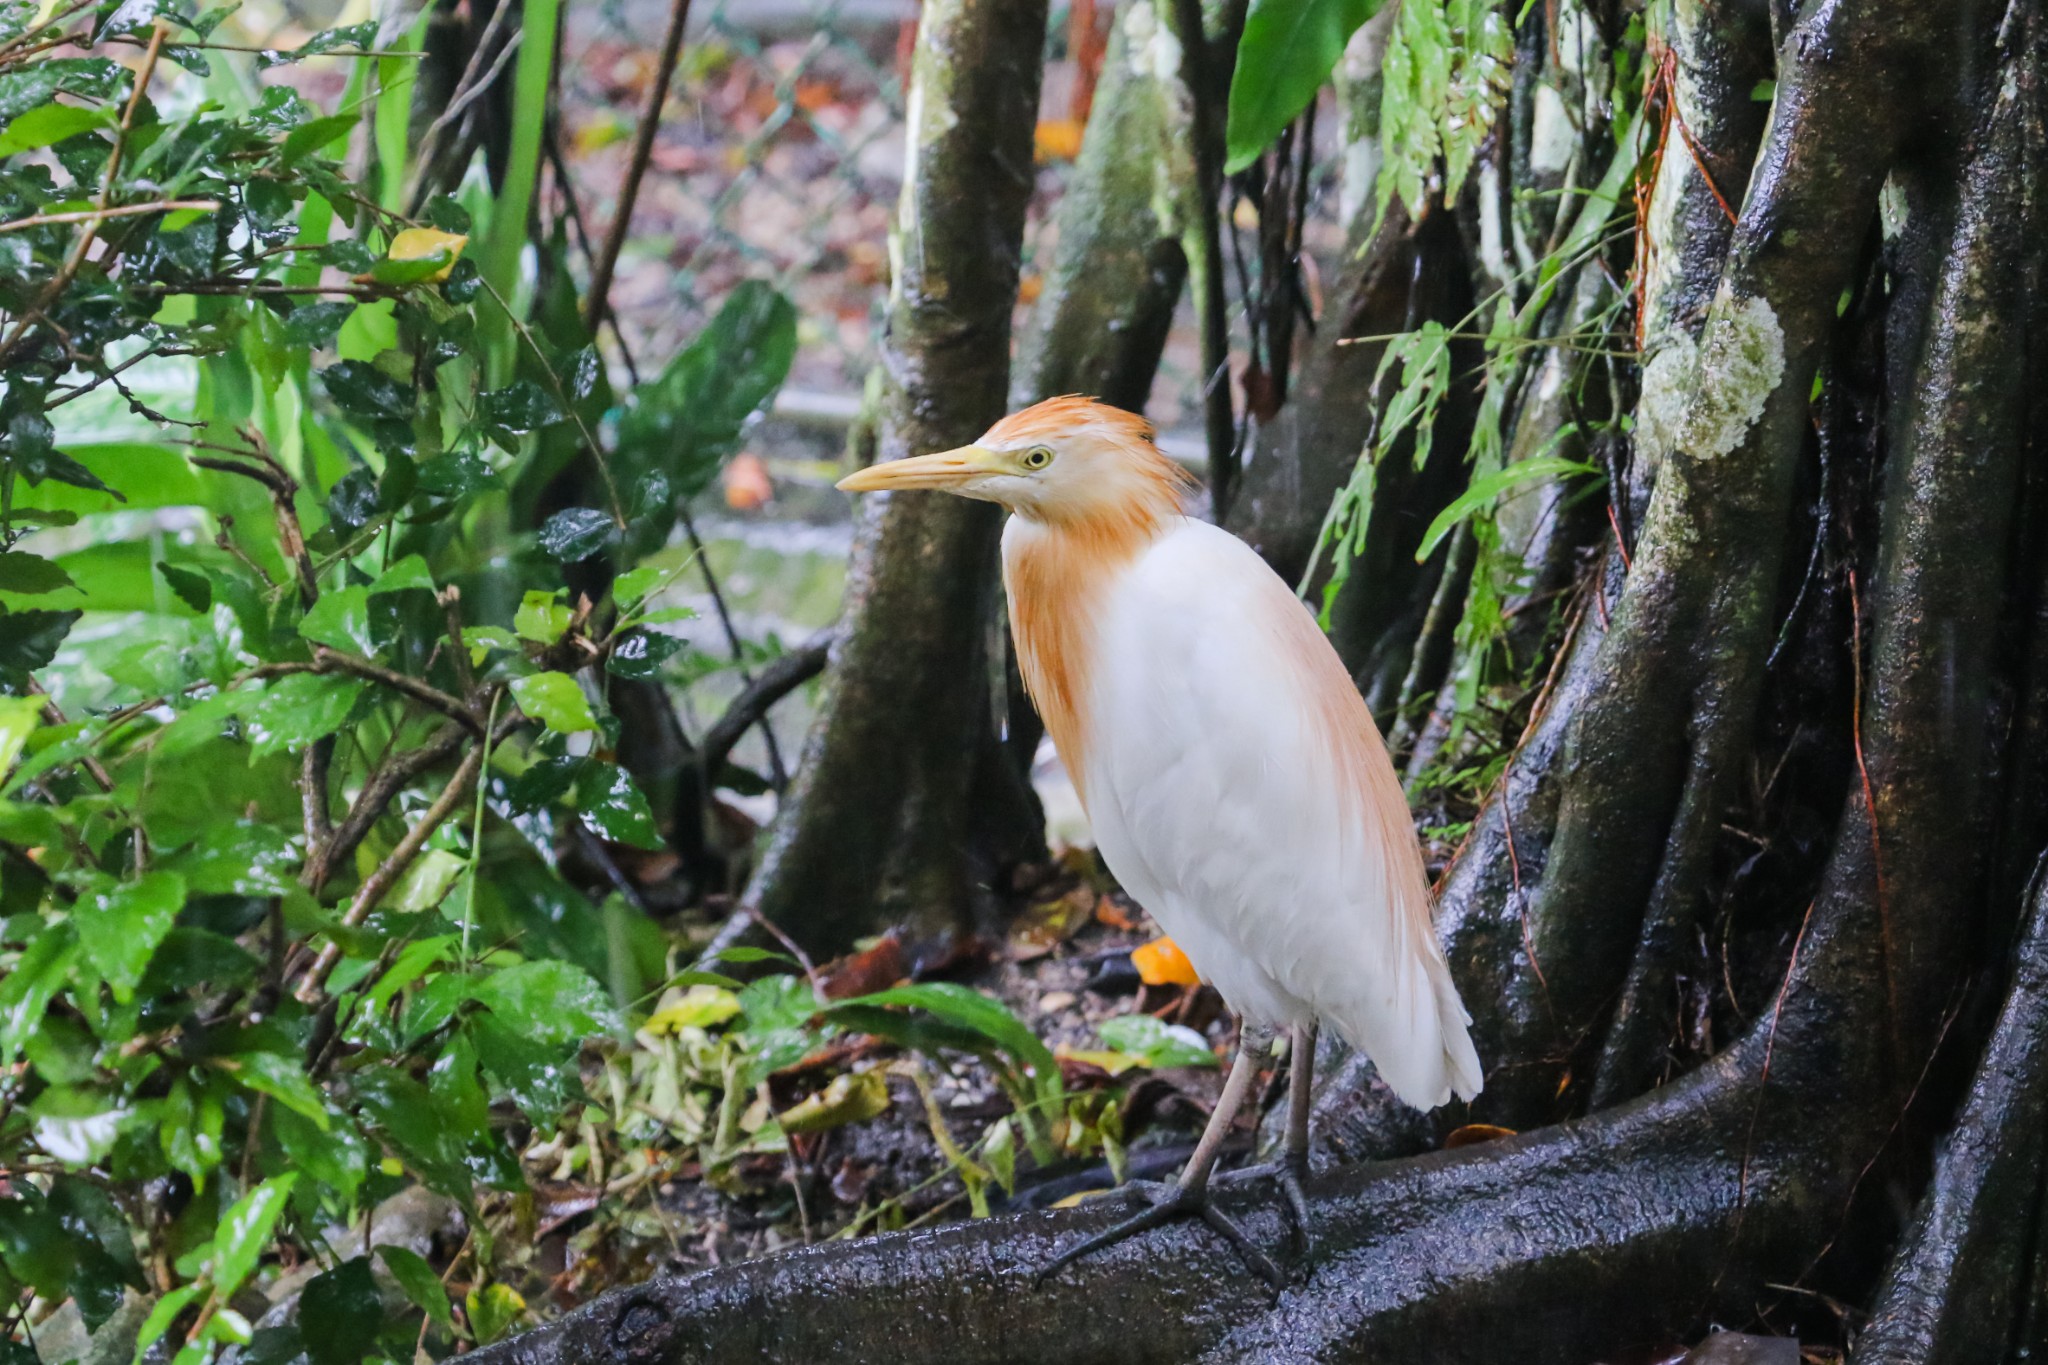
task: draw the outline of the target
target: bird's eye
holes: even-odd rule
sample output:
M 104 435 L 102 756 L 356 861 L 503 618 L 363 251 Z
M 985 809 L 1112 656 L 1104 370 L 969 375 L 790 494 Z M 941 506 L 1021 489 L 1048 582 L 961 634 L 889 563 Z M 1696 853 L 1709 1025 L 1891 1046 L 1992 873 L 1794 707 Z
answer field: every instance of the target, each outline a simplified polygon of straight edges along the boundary
M 1046 468 L 1054 458 L 1053 452 L 1047 447 L 1033 447 L 1025 453 L 1021 462 L 1024 469 L 1036 471 Z

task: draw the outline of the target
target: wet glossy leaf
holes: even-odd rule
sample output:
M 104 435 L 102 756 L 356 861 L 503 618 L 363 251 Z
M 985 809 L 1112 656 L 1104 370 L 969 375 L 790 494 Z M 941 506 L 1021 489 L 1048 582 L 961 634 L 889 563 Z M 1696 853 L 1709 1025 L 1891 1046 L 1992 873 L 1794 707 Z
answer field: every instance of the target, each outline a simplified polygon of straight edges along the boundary
M 606 839 L 648 849 L 660 848 L 661 842 L 649 804 L 629 773 L 622 766 L 594 761 L 584 771 L 576 789 L 577 807 L 584 819 Z
M 355 1365 L 374 1351 L 385 1310 L 368 1257 L 359 1255 L 309 1281 L 300 1298 L 299 1323 L 302 1340 L 314 1365 Z
M 358 585 L 327 591 L 310 609 L 300 624 L 299 633 L 304 638 L 365 657 L 374 657 L 380 645 L 372 626 L 368 587 Z
M 473 1015 L 465 1025 L 475 1044 L 480 1063 L 502 1094 L 511 1099 L 530 1120 L 544 1129 L 553 1127 L 569 1104 L 585 1097 L 574 1056 L 564 1056 L 562 1049 L 545 1047 L 491 1013 Z
M 685 643 L 680 638 L 649 630 L 632 630 L 621 636 L 608 657 L 606 667 L 612 675 L 633 679 L 652 679 L 660 676 L 663 664 L 683 648 Z
M 500 970 L 479 984 L 474 996 L 506 1024 L 537 1043 L 564 1046 L 581 1042 L 585 1038 L 619 1033 L 624 1025 L 609 995 L 590 974 L 569 963 L 553 960 L 530 961 Z
M 82 892 L 73 906 L 73 922 L 86 955 L 109 984 L 117 1000 L 126 1001 L 140 981 L 152 955 L 174 923 L 187 895 L 184 879 L 173 872 L 154 871 L 135 880 L 105 883 Z
M 577 563 L 601 550 L 614 529 L 614 523 L 607 514 L 592 508 L 566 508 L 550 517 L 539 532 L 539 543 L 545 552 L 562 563 Z
M 927 1011 L 943 1022 L 980 1034 L 1027 1068 L 1041 1093 L 1057 1093 L 1060 1086 L 1059 1071 L 1053 1055 L 1043 1042 L 1005 1006 L 990 997 L 956 983 L 916 983 L 858 997 L 843 1003 L 849 1005 L 910 1007 Z
M 300 673 L 273 680 L 241 710 L 248 735 L 258 755 L 281 751 L 295 751 L 338 730 L 368 685 L 363 679 L 334 675 Z M 338 593 L 322 601 L 334 600 Z
M 574 733 L 597 729 L 597 720 L 582 689 L 570 675 L 558 672 L 542 672 L 513 680 L 511 687 L 514 698 L 525 713 L 540 721 L 551 730 L 564 733 Z
M 224 1059 L 218 1064 L 244 1087 L 268 1096 L 304 1117 L 323 1133 L 329 1129 L 330 1123 L 324 1099 L 306 1072 L 302 1059 L 255 1051 Z
M 299 1177 L 296 1173 L 289 1173 L 261 1182 L 233 1204 L 222 1218 L 214 1243 L 211 1271 L 216 1292 L 226 1300 L 248 1279 L 268 1245 L 272 1231 L 286 1207 L 292 1189 Z
M 1217 1058 L 1202 1035 L 1187 1027 L 1168 1023 L 1144 1014 L 1131 1014 L 1106 1020 L 1097 1028 L 1101 1038 L 1112 1050 L 1132 1056 L 1145 1065 L 1155 1069 L 1181 1067 L 1216 1067 Z
M 344 1204 L 350 1201 L 363 1178 L 367 1167 L 368 1148 L 349 1120 L 331 1115 L 326 1129 L 284 1106 L 272 1106 L 269 1121 L 291 1166 L 338 1193 Z
M 290 832 L 261 821 L 242 820 L 215 825 L 191 845 L 162 861 L 162 868 L 182 874 L 191 893 L 208 895 L 283 896 L 292 889 L 301 855 Z
M 376 1254 L 410 1301 L 424 1312 L 430 1320 L 445 1330 L 453 1330 L 454 1324 L 451 1303 L 438 1275 L 427 1261 L 415 1252 L 402 1246 L 379 1244 Z
M 201 573 L 160 561 L 156 566 L 159 573 L 178 598 L 195 611 L 203 614 L 211 610 L 213 598 L 213 587 L 210 579 Z

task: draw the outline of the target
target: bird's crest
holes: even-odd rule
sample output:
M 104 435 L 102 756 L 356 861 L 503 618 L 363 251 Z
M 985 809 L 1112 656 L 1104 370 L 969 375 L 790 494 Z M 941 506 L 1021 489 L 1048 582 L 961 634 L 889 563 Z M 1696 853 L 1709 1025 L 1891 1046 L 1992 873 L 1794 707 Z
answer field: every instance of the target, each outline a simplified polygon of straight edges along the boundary
M 1195 476 L 1157 449 L 1155 426 L 1145 417 L 1082 395 L 1070 394 L 1050 398 L 1002 418 L 985 433 L 981 443 L 996 449 L 1022 446 L 1040 441 L 1055 442 L 1083 435 L 1124 454 L 1126 468 L 1151 485 L 1156 498 L 1147 498 L 1168 512 L 1176 511 L 1201 486 Z

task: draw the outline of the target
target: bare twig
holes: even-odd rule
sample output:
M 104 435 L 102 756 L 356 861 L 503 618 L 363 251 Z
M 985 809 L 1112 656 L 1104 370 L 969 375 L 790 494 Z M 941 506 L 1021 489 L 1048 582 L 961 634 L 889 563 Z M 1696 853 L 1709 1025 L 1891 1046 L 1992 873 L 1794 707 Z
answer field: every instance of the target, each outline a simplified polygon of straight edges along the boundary
M 0 224 L 0 234 L 40 227 L 74 223 L 95 223 L 102 220 L 182 210 L 217 211 L 221 205 L 215 200 L 161 200 L 148 203 L 110 208 L 40 214 Z
M 419 776 L 454 754 L 467 737 L 464 727 L 452 723 L 435 732 L 426 742 L 372 769 L 356 799 L 323 846 L 309 854 L 300 880 L 317 895 L 336 865 L 349 856 L 399 792 Z
M 340 671 L 375 682 L 399 692 L 450 717 L 479 737 L 483 732 L 483 722 L 465 702 L 424 681 L 360 657 L 319 645 L 315 650 L 315 662 L 325 671 Z
M 755 680 L 744 660 L 744 648 L 715 573 L 712 568 L 702 540 L 686 505 L 678 504 L 678 517 L 692 548 L 693 555 L 712 601 L 735 666 L 746 688 L 753 689 Z M 772 781 L 778 792 L 787 785 L 788 775 L 778 742 L 764 717 L 760 723 L 770 763 Z
M 707 780 L 714 780 L 735 745 L 747 729 L 764 721 L 772 705 L 824 669 L 836 631 L 828 629 L 770 663 L 757 678 L 728 705 L 725 711 L 705 734 L 699 752 Z
M 481 769 L 484 751 L 482 745 L 471 747 L 441 793 L 383 861 L 362 883 L 341 921 L 344 926 L 353 927 L 361 923 L 407 871 L 435 831 L 457 809 Z M 294 993 L 302 1003 L 311 1004 L 319 998 L 326 979 L 341 956 L 341 944 L 331 940 L 321 950 Z
M 631 218 L 641 181 L 648 164 L 687 23 L 691 0 L 671 0 L 671 11 L 648 100 L 637 129 L 634 144 L 613 217 L 601 250 L 594 262 L 586 304 L 586 326 L 594 333 L 609 309 L 608 292 L 619 255 L 630 228 Z

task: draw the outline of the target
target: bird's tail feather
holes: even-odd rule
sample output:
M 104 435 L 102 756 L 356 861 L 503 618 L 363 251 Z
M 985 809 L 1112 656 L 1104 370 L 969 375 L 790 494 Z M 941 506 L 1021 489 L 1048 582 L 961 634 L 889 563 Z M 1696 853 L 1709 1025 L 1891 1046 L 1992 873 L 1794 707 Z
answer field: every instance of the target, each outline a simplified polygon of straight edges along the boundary
M 1469 1019 L 1444 961 L 1432 954 L 1409 964 L 1403 990 L 1397 991 L 1395 1007 L 1390 1010 L 1355 1001 L 1352 1008 L 1331 1012 L 1339 1034 L 1372 1059 L 1382 1078 L 1403 1102 L 1427 1111 L 1448 1102 L 1454 1093 L 1462 1101 L 1474 1098 L 1483 1086 L 1481 1065 L 1469 1033 Z

